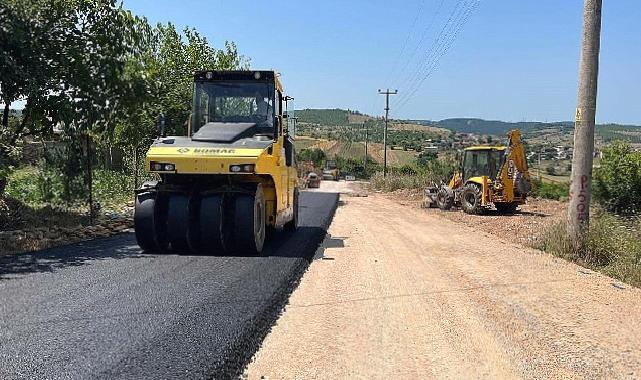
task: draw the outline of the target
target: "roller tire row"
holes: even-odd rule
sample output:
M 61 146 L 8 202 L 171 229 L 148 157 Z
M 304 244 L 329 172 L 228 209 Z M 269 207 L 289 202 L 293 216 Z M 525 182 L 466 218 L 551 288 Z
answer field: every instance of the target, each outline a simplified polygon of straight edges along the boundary
M 163 253 L 171 251 L 179 253 L 216 254 L 236 253 L 257 254 L 262 251 L 265 239 L 266 225 L 265 202 L 262 188 L 257 185 L 255 193 L 212 194 L 191 196 L 180 193 L 160 193 L 153 191 L 138 194 L 135 206 L 134 222 L 136 239 L 143 250 L 150 253 Z

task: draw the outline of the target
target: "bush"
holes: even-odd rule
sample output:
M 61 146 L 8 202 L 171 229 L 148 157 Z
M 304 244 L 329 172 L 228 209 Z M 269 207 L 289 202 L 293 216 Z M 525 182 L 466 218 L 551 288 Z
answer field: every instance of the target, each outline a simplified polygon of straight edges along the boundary
M 10 175 L 14 171 L 15 167 L 18 162 L 20 155 L 20 150 L 15 147 L 3 144 L 0 141 L 0 197 L 3 195 Z
M 417 159 L 417 164 L 424 167 L 427 166 L 430 161 L 435 160 L 438 158 L 438 154 L 434 152 L 420 152 Z
M 569 184 L 565 183 L 545 183 L 540 180 L 536 179 L 534 181 L 534 187 L 530 195 L 536 197 L 547 199 L 560 200 L 566 200 L 569 196 Z
M 633 214 L 641 211 L 641 152 L 633 152 L 628 143 L 619 141 L 611 144 L 603 149 L 603 157 L 598 168 L 594 172 L 593 190 L 594 198 L 605 207 L 608 211 L 620 214 Z
M 454 171 L 454 167 L 452 163 L 438 160 L 431 160 L 424 166 L 416 166 L 407 165 L 397 168 L 391 168 L 386 178 L 383 177 L 382 173 L 376 173 L 371 179 L 370 186 L 375 189 L 389 192 L 401 189 L 423 189 L 428 186 L 436 185 L 443 181 L 447 181 Z
M 9 179 L 6 191 L 7 195 L 32 206 L 38 206 L 46 204 L 60 205 L 69 203 L 64 194 L 65 185 L 63 176 L 55 171 L 44 168 L 27 167 L 15 171 Z M 122 172 L 99 169 L 93 172 L 93 185 L 94 199 L 103 205 L 116 205 L 121 204 L 132 198 L 133 190 L 133 177 Z
M 430 180 L 424 175 L 406 175 L 398 173 L 388 173 L 387 177 L 383 177 L 383 172 L 376 172 L 370 179 L 370 185 L 373 189 L 389 192 L 401 189 L 422 189 L 430 185 Z
M 589 229 L 584 235 L 583 246 L 579 249 L 575 249 L 566 234 L 566 224 L 562 222 L 556 224 L 549 228 L 541 237 L 534 241 L 533 247 L 553 254 L 605 273 L 606 274 L 636 286 L 641 286 L 641 221 L 637 219 L 625 219 L 597 209 L 592 214 Z
M 376 172 L 381 169 L 381 166 L 376 163 L 369 157 L 367 165 L 363 165 L 363 161 L 358 159 L 351 158 L 347 158 L 340 156 L 335 156 L 337 166 L 343 174 L 351 174 L 359 178 L 368 179 Z
M 312 149 L 303 149 L 297 153 L 297 157 L 296 158 L 298 162 L 308 161 L 312 161 L 316 167 L 322 167 L 323 162 L 326 158 L 326 154 L 323 150 L 316 148 Z

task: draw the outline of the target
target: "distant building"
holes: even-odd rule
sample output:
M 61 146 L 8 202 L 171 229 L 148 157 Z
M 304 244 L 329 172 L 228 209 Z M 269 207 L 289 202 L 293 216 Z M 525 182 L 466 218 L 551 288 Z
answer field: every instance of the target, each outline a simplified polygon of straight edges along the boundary
M 438 153 L 438 146 L 430 145 L 428 146 L 424 146 L 422 149 L 423 152 L 432 153 Z
M 15 117 L 18 118 L 22 118 L 23 110 L 21 109 L 10 109 L 9 112 L 9 116 Z

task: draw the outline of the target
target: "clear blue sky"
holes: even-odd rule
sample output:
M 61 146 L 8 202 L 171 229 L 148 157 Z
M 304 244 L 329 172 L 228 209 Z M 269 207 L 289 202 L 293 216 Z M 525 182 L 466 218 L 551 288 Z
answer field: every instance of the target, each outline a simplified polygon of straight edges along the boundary
M 377 89 L 388 86 L 400 90 L 391 112 L 392 117 L 437 120 L 452 117 L 474 117 L 515 121 L 526 120 L 552 121 L 573 119 L 576 97 L 578 64 L 581 38 L 583 0 L 482 0 L 436 68 L 411 98 L 400 97 L 411 92 L 409 75 L 427 67 L 425 56 L 460 0 L 365 0 L 281 1 L 205 0 L 126 0 L 124 5 L 137 14 L 146 16 L 151 22 L 170 21 L 180 27 L 187 25 L 199 29 L 217 48 L 226 40 L 235 41 L 240 52 L 250 58 L 254 68 L 275 69 L 281 72 L 287 93 L 296 98 L 295 108 L 349 108 L 379 115 L 383 112 L 383 97 L 376 94 Z M 641 123 L 641 0 L 604 0 L 598 116 L 598 122 Z M 462 0 L 459 10 L 471 0 Z

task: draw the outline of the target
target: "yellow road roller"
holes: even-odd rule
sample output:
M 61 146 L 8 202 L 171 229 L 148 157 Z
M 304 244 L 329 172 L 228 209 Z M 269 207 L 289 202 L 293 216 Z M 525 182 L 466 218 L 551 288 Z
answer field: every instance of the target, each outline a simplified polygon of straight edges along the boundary
M 163 127 L 147 153 L 145 163 L 147 172 L 158 174 L 159 180 L 144 183 L 136 192 L 134 220 L 136 240 L 142 249 L 149 252 L 177 251 L 204 254 L 247 253 L 256 254 L 262 252 L 267 232 L 273 229 L 297 229 L 299 194 L 294 145 L 287 131 L 287 114 L 283 111 L 285 98 L 279 78 L 274 71 L 199 71 L 194 74 L 194 85 L 192 111 L 186 136 L 166 136 Z

